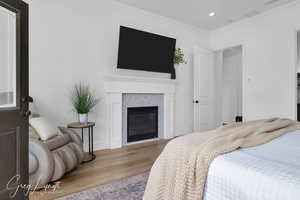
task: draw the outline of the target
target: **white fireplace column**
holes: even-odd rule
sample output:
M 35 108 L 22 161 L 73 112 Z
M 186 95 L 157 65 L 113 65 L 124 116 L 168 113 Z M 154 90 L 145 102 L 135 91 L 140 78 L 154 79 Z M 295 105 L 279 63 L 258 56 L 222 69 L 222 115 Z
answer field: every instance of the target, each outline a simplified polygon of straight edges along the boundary
M 110 147 L 111 149 L 118 148 L 122 147 L 122 93 L 108 93 L 108 107 L 109 123 Z
M 175 136 L 174 131 L 174 94 L 172 93 L 165 93 L 164 96 L 164 135 L 163 133 L 164 137 L 163 139 L 170 139 L 174 137 Z
M 126 76 L 106 76 L 105 82 L 106 98 L 108 118 L 108 129 L 110 144 L 110 148 L 113 149 L 122 147 L 122 94 L 126 93 L 147 94 L 163 94 L 164 98 L 164 124 L 163 139 L 169 139 L 174 137 L 174 97 L 175 91 L 176 81 L 172 80 L 151 78 L 130 77 Z

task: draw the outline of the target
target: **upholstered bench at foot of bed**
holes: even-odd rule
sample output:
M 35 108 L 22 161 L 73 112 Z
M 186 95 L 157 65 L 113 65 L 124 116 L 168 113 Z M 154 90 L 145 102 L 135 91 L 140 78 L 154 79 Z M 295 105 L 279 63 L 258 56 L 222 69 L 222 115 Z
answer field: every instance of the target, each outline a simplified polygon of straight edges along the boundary
M 70 171 L 77 167 L 83 160 L 84 154 L 81 141 L 78 136 L 74 133 L 67 133 L 63 132 L 65 133 L 47 141 L 42 141 L 35 139 L 30 138 L 29 143 L 29 164 L 30 184 L 35 186 L 42 187 L 50 182 L 59 180 L 65 173 Z

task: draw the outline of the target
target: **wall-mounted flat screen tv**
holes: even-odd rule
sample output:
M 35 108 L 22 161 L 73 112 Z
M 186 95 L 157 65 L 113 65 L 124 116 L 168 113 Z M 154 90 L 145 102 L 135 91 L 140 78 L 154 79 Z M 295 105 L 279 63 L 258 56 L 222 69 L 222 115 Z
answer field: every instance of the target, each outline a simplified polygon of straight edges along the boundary
M 151 33 L 130 28 L 122 26 L 120 28 L 119 42 L 118 59 L 118 69 L 142 70 L 146 71 L 166 73 L 170 73 L 172 78 L 175 79 L 174 58 L 174 54 L 176 43 L 176 39 L 171 38 Z

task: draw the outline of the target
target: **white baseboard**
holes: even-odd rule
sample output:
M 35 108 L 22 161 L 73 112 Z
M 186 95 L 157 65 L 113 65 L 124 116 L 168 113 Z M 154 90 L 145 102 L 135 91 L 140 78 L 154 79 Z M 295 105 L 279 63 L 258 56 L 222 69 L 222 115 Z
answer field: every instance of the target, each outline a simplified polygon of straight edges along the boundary
M 176 137 L 183 136 L 194 132 L 191 130 L 182 130 L 180 131 L 176 131 L 175 134 Z
M 107 149 L 109 148 L 107 144 L 105 142 L 101 141 L 94 141 L 93 146 L 94 150 L 93 148 L 94 151 L 100 150 Z M 84 151 L 87 152 L 88 152 L 88 150 L 89 146 L 88 141 L 84 141 Z
M 109 146 L 106 142 L 102 141 L 94 141 L 94 149 L 95 151 L 98 150 L 108 149 L 109 147 Z

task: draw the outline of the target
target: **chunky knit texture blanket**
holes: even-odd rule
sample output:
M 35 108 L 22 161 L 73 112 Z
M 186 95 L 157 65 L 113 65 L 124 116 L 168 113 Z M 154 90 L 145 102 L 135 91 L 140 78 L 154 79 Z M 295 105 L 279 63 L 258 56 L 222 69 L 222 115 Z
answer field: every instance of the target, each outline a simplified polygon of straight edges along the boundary
M 299 123 L 295 121 L 287 119 L 271 118 L 273 119 L 260 120 L 243 123 L 233 123 L 208 132 L 196 133 L 177 138 L 169 142 L 152 167 L 143 200 L 202 200 L 208 170 L 211 162 L 218 156 L 225 153 L 231 152 L 237 149 L 251 147 L 266 143 L 284 134 L 294 130 L 300 129 Z

